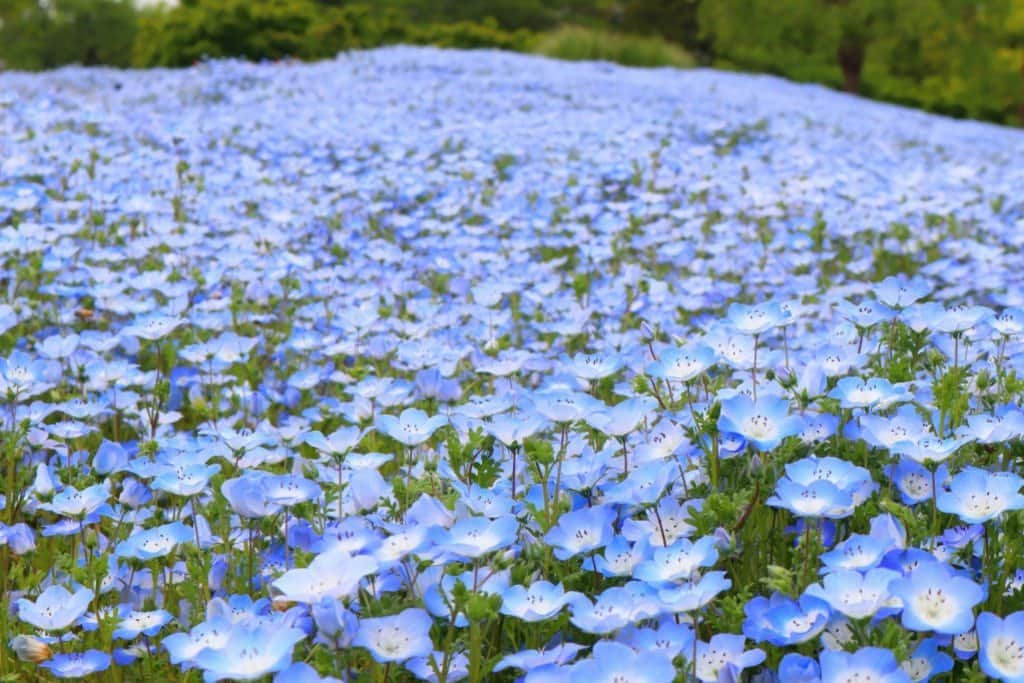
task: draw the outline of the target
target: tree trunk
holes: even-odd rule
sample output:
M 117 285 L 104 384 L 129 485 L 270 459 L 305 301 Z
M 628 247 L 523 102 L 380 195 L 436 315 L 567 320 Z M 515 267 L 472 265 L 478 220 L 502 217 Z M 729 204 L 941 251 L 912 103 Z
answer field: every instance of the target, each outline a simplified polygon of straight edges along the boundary
M 1019 102 L 1017 109 L 1018 119 L 1018 125 L 1024 125 L 1024 88 L 1022 88 L 1021 97 L 1022 98 Z M 1024 86 L 1024 61 L 1022 61 L 1021 68 L 1022 86 Z
M 844 90 L 849 93 L 856 94 L 860 92 L 861 73 L 865 57 L 865 48 L 862 42 L 843 40 L 837 50 L 837 61 L 842 71 L 844 83 Z

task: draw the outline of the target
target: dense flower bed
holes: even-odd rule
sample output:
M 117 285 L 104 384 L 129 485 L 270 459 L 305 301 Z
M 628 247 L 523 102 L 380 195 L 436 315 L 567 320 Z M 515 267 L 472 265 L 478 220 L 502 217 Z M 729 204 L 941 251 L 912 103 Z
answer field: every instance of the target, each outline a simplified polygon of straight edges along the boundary
M 112 680 L 373 680 L 790 681 L 1024 680 L 1024 499 L 1021 488 L 1024 303 L 1024 133 L 955 122 L 763 77 L 560 63 L 520 56 L 400 48 L 358 53 L 315 65 L 212 63 L 177 72 L 66 70 L 38 76 L 0 74 L 0 251 L 3 255 L 0 354 L 2 530 L 0 673 L 17 680 L 94 675 Z

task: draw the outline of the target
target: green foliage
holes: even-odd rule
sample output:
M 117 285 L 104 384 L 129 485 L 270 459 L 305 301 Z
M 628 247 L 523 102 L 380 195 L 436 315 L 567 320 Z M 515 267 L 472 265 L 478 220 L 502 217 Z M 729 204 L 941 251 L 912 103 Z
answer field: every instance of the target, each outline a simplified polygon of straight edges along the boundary
M 493 19 L 486 19 L 479 23 L 464 21 L 451 24 L 438 23 L 423 26 L 411 25 L 407 33 L 408 43 L 460 49 L 493 48 L 514 51 L 525 51 L 531 40 L 531 35 L 528 31 L 521 29 L 512 32 L 501 29 Z
M 53 0 L 48 11 L 32 0 L 0 0 L 0 63 L 12 68 L 31 70 L 46 69 L 68 64 L 128 66 L 136 31 L 136 11 L 131 0 Z
M 566 26 L 540 36 L 533 46 L 533 51 L 551 57 L 569 60 L 603 60 L 631 66 L 651 67 L 670 66 L 683 68 L 693 66 L 696 61 L 684 49 L 661 38 L 620 34 L 577 26 Z
M 657 35 L 669 41 L 680 45 L 693 54 L 705 57 L 710 55 L 710 43 L 701 31 L 699 20 L 700 0 L 629 0 L 622 9 L 622 26 L 625 31 L 642 35 Z
M 504 31 L 495 21 L 415 24 L 398 9 L 357 4 L 323 7 L 309 0 L 192 0 L 170 10 L 143 18 L 134 57 L 137 66 L 186 66 L 202 58 L 237 57 L 255 60 L 294 57 L 309 59 L 329 58 L 344 50 L 371 48 L 387 44 L 406 43 L 458 48 L 492 48 L 524 50 L 530 36 L 526 31 Z
M 139 27 L 139 39 L 135 47 L 134 62 L 139 66 L 185 66 L 207 57 L 239 57 L 251 59 L 278 59 L 304 53 L 307 33 L 316 9 L 312 3 L 304 0 L 187 0 L 180 5 L 164 13 L 154 14 L 144 18 Z
M 1024 93 L 1024 1 L 1002 0 L 983 4 L 970 0 L 924 0 L 912 3 L 893 3 L 883 0 L 720 0 L 701 3 L 698 16 L 703 36 L 709 41 L 718 66 L 773 73 L 797 80 L 819 82 L 853 92 L 950 115 L 971 117 L 1007 123 L 1020 122 Z
M 338 53 L 352 49 L 370 48 L 386 44 L 402 43 L 407 39 L 408 25 L 402 14 L 395 10 L 375 10 L 364 5 L 346 5 L 316 12 L 309 25 L 302 53 L 303 57 L 311 59 L 334 56 Z
M 551 28 L 558 23 L 562 9 L 571 3 L 560 3 L 543 0 L 379 0 L 373 5 L 377 10 L 394 11 L 405 17 L 411 25 L 474 23 L 482 23 L 488 20 L 495 26 L 514 31 L 521 29 L 533 31 Z

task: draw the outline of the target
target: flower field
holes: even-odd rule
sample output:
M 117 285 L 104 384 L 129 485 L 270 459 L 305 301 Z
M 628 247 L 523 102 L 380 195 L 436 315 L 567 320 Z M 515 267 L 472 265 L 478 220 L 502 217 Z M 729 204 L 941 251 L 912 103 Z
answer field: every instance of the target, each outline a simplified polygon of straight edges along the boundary
M 1024 132 L 932 116 L 771 78 L 709 71 L 643 70 L 498 53 L 392 48 L 347 54 L 320 64 L 213 62 L 178 71 L 61 70 L 40 75 L 0 73 L 0 600 L 0 681 L 80 679 L 115 681 L 695 681 L 707 682 L 1024 681 L 1024 193 Z

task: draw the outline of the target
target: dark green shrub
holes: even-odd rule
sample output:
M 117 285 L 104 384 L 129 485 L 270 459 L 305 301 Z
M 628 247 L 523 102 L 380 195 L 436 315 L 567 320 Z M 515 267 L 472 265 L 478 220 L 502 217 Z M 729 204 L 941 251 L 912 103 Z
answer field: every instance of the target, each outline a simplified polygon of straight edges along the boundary
M 238 57 L 256 60 L 281 58 L 300 55 L 305 52 L 308 31 L 318 10 L 309 0 L 191 0 L 164 12 L 145 16 L 140 23 L 139 38 L 135 46 L 134 61 L 137 66 L 186 66 L 206 57 Z
M 49 11 L 44 9 L 35 1 L 7 0 L 6 4 L 0 0 L 0 60 L 10 68 L 32 70 L 53 68 L 67 64 L 128 66 L 136 33 L 137 13 L 131 0 L 54 0 Z
M 540 36 L 533 45 L 533 52 L 556 58 L 570 60 L 603 60 L 631 66 L 653 67 L 672 66 L 683 68 L 693 66 L 696 61 L 681 47 L 657 37 L 620 34 L 607 31 L 582 27 L 564 27 Z
M 484 48 L 493 48 L 514 51 L 525 51 L 531 40 L 531 34 L 526 30 L 508 31 L 500 29 L 496 21 L 490 18 L 478 23 L 463 21 L 452 24 L 435 24 L 411 27 L 408 36 L 410 43 L 425 45 L 434 45 L 440 47 L 465 49 Z

